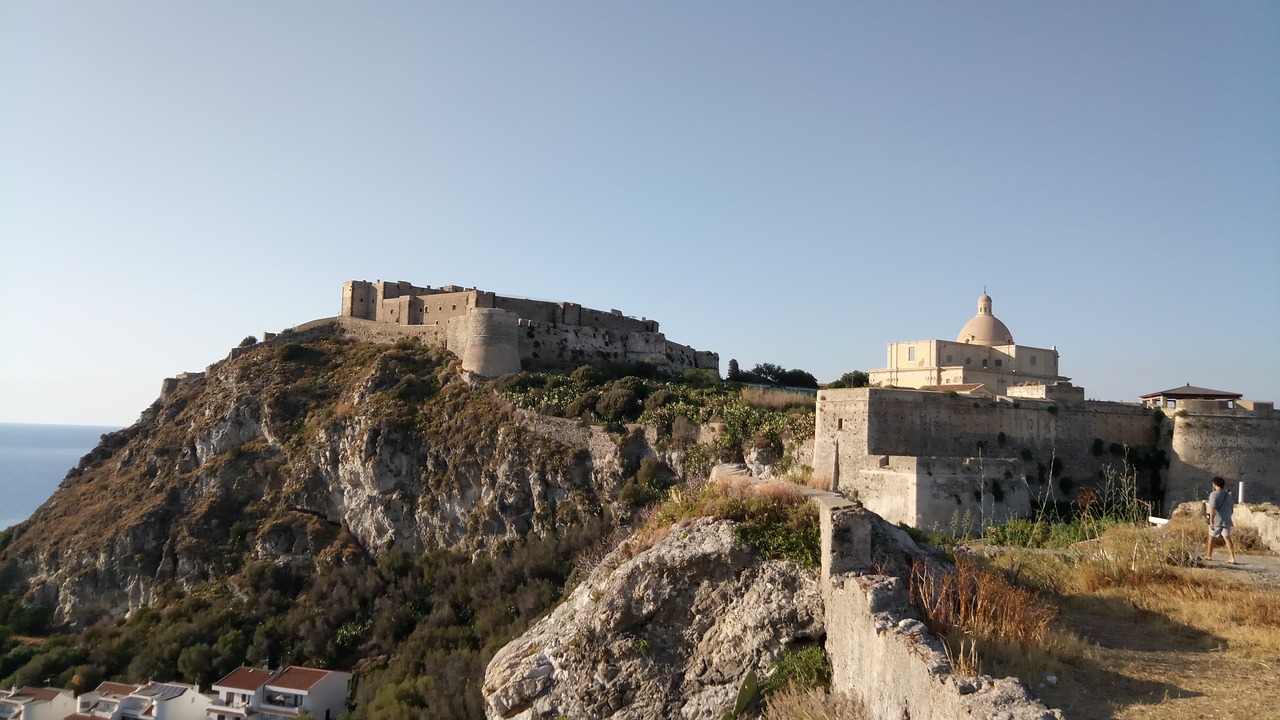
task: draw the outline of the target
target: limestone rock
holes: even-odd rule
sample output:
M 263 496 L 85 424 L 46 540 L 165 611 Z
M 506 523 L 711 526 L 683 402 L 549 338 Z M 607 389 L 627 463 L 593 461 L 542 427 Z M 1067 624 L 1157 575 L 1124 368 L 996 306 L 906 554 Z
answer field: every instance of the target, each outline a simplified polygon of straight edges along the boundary
M 763 677 L 782 653 L 821 643 L 825 634 L 821 593 L 816 573 L 786 562 L 765 560 L 737 539 L 732 522 L 700 519 L 676 526 L 665 539 L 628 560 L 616 550 L 550 615 L 500 651 L 489 664 L 484 686 L 488 717 L 497 720 L 550 720 L 554 718 L 718 718 L 731 707 L 745 675 L 752 669 Z

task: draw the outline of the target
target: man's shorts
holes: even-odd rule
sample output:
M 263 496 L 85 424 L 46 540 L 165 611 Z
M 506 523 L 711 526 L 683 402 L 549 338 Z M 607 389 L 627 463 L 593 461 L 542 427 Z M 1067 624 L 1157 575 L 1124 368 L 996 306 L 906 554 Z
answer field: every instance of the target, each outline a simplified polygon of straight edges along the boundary
M 1216 538 L 1217 537 L 1231 538 L 1231 527 L 1210 527 L 1210 537 Z

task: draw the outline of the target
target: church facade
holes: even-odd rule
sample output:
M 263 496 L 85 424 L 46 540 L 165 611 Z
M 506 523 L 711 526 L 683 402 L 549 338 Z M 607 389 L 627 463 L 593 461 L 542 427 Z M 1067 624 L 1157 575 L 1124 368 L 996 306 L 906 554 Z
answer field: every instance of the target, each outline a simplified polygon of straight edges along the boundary
M 943 390 L 978 384 L 998 395 L 1019 395 L 1018 387 L 1036 386 L 1043 388 L 1064 387 L 1070 379 L 1059 374 L 1059 355 L 1055 347 L 1043 348 L 1016 344 L 1007 326 L 992 314 L 992 298 L 985 293 L 978 299 L 978 313 L 964 325 L 955 341 L 934 339 L 887 343 L 887 367 L 868 371 L 870 384 L 886 387 Z

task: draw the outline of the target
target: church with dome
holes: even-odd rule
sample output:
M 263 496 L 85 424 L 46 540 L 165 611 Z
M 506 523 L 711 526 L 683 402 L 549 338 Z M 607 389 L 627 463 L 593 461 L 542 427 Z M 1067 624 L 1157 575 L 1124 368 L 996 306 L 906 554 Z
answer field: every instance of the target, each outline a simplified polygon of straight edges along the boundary
M 1000 395 L 1056 399 L 1083 399 L 1083 389 L 1070 385 L 1070 378 L 1059 375 L 1059 355 L 1055 347 L 1043 348 L 1016 344 L 1009 328 L 992 313 L 992 297 L 984 293 L 978 298 L 978 313 L 964 325 L 955 341 L 936 339 L 887 343 L 887 367 L 868 371 L 869 382 L 880 386 L 952 392 L 967 395 L 993 396 Z

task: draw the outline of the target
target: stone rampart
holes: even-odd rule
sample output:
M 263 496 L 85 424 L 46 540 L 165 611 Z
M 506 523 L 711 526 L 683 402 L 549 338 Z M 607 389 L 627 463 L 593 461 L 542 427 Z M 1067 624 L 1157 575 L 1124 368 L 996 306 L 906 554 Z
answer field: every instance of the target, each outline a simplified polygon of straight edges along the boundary
M 473 288 L 446 286 L 439 288 L 419 287 L 407 282 L 380 282 L 351 281 L 344 283 L 340 325 L 357 337 L 383 342 L 412 335 L 456 353 L 466 370 L 489 377 L 525 369 L 542 370 L 571 370 L 581 366 L 629 362 L 651 362 L 664 372 L 677 373 L 690 369 L 706 369 L 719 373 L 719 355 L 667 341 L 656 321 L 625 316 L 619 310 L 599 311 L 573 304 L 507 297 Z
M 1212 478 L 1220 475 L 1231 484 L 1242 482 L 1246 483 L 1247 501 L 1280 503 L 1280 413 L 1267 409 L 1251 412 L 1246 410 L 1215 409 L 1201 412 L 1172 411 L 1172 433 L 1169 439 L 1171 447 L 1167 494 L 1171 504 L 1203 498 Z
M 1033 399 L 979 398 L 928 391 L 864 388 L 820 391 L 818 398 L 814 446 L 814 474 L 832 481 L 834 487 L 857 497 L 888 520 L 931 529 L 942 529 L 959 524 L 976 531 L 982 525 L 1029 514 L 1035 502 L 1074 501 L 1078 488 L 1099 483 L 1109 474 L 1124 473 L 1126 461 L 1153 460 L 1154 468 L 1144 480 L 1148 485 L 1158 484 L 1159 430 L 1165 418 L 1159 412 L 1121 403 L 1064 403 Z

